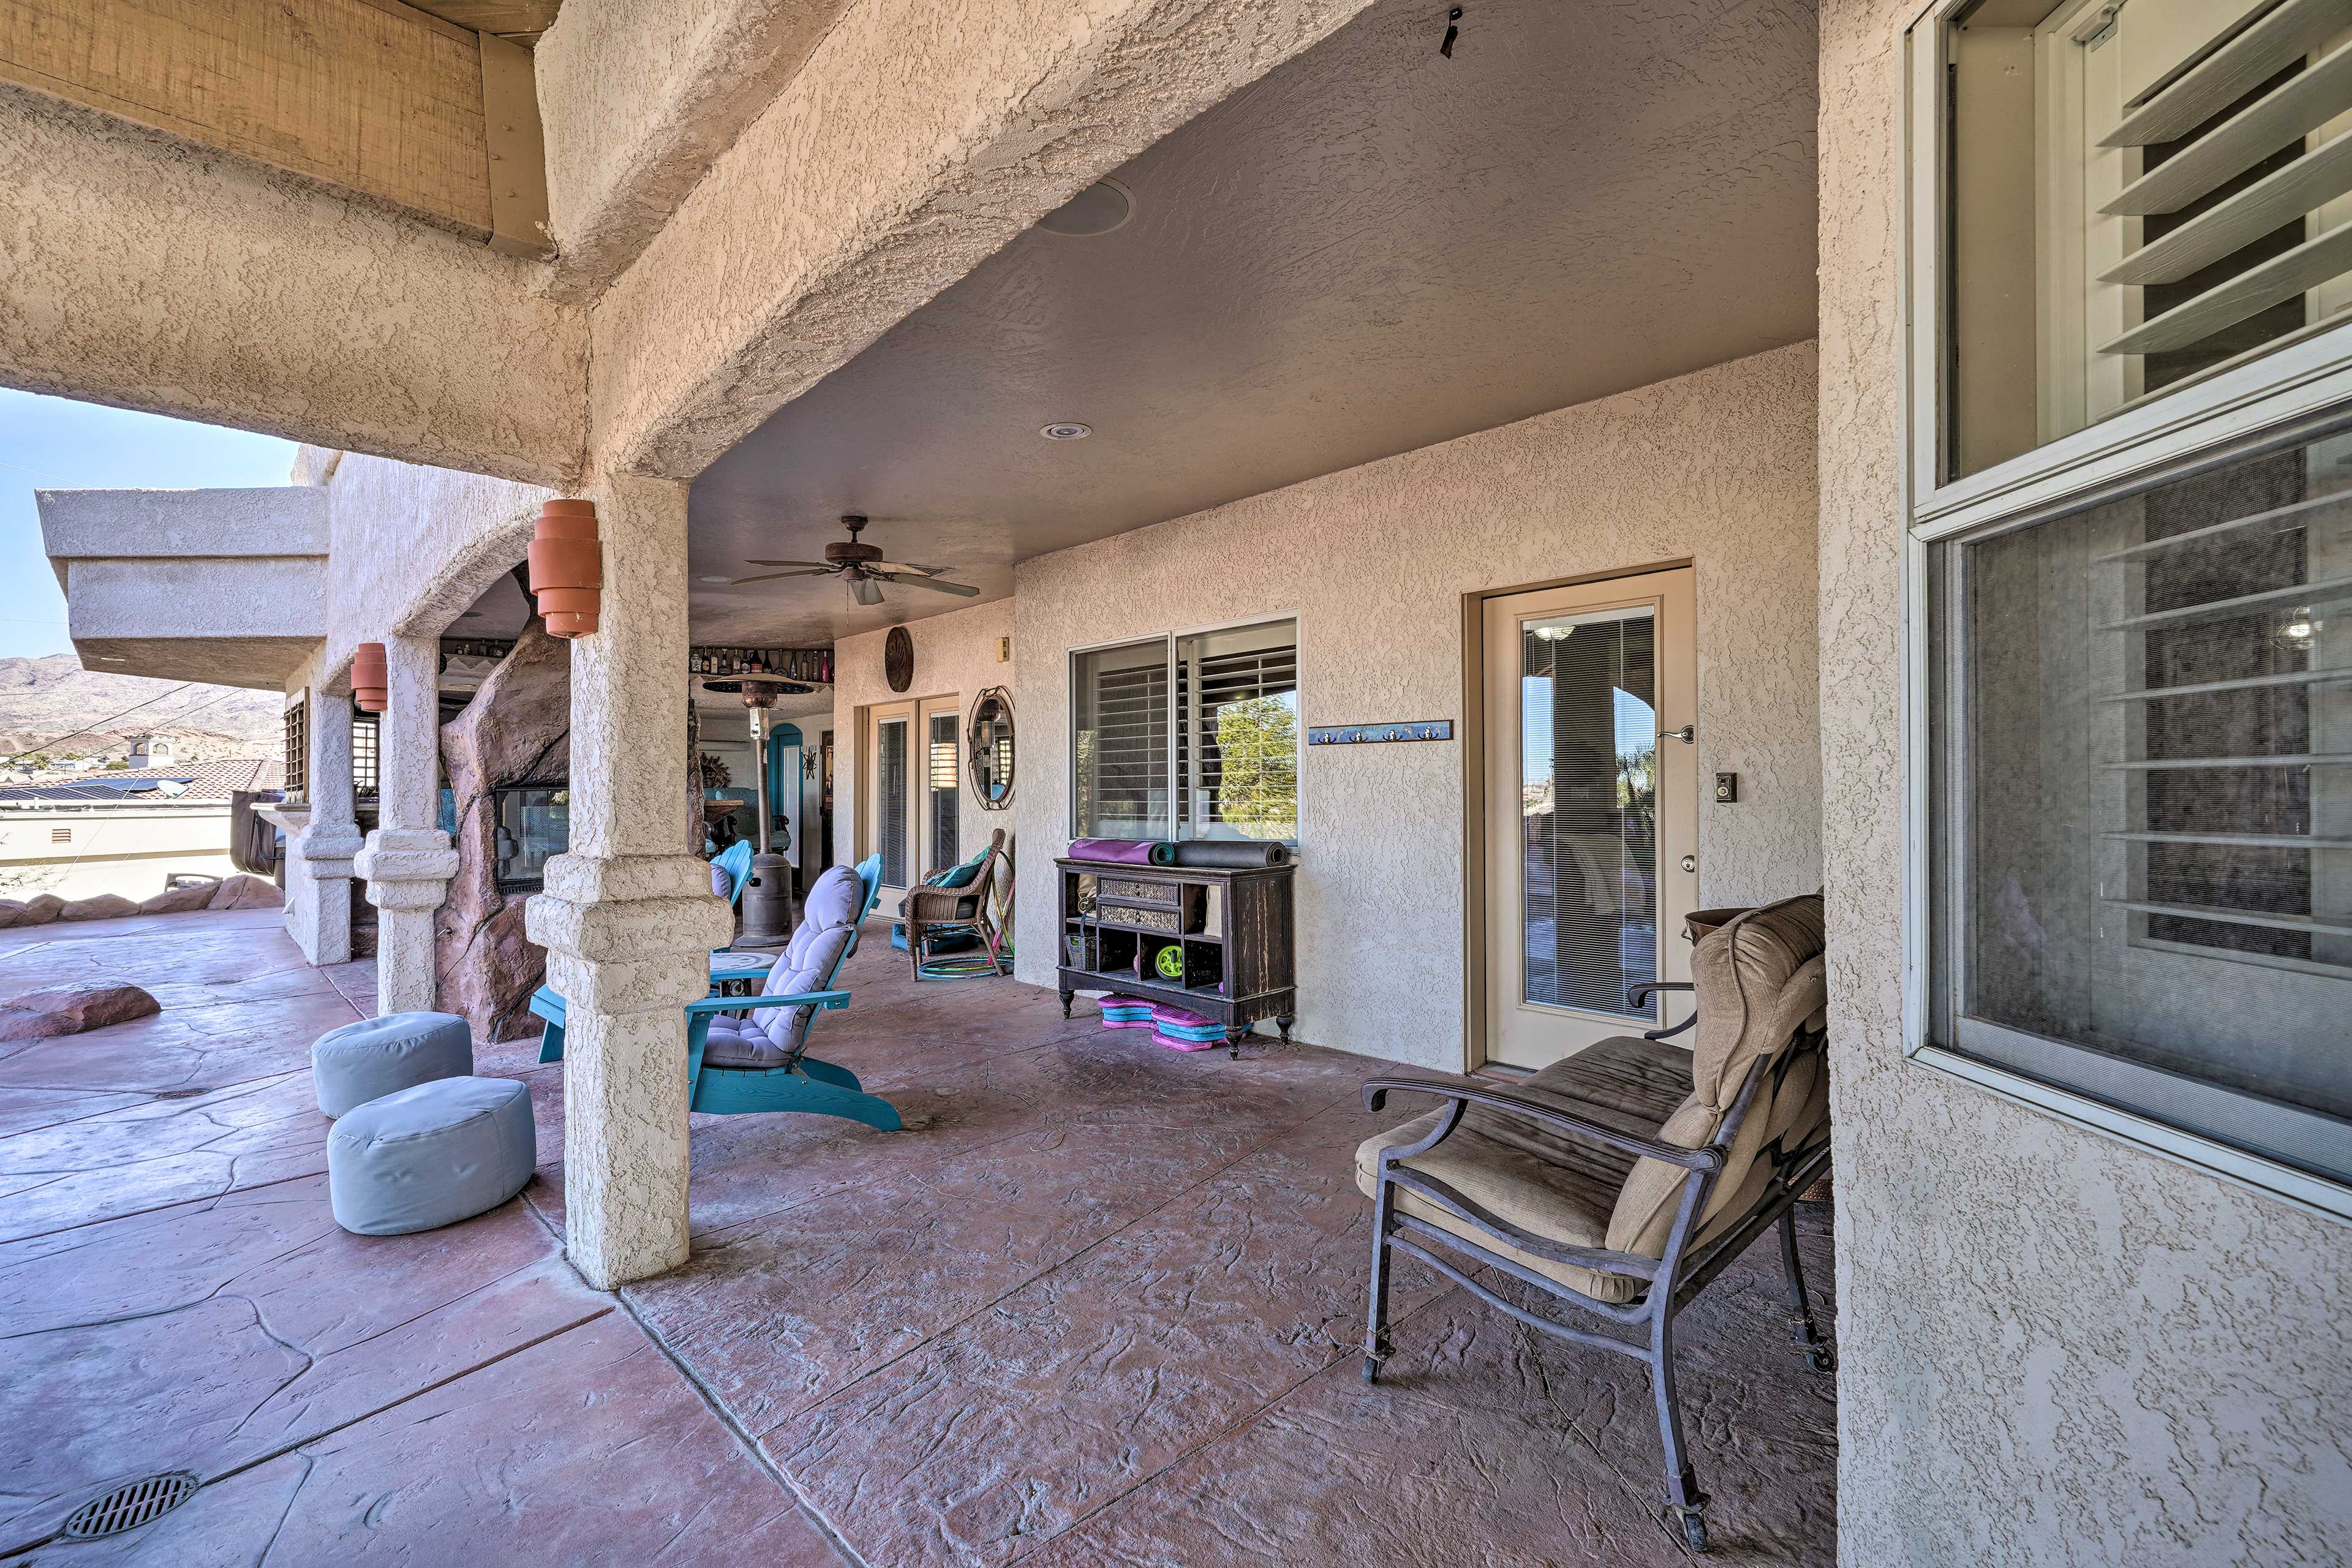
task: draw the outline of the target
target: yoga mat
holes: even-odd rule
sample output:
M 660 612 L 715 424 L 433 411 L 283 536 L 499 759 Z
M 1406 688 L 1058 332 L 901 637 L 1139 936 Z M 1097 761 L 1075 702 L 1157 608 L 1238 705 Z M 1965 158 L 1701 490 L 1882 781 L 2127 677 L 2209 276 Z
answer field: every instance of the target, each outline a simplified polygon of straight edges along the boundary
M 1181 868 L 1249 868 L 1284 865 L 1288 858 L 1286 847 L 1280 841 L 1234 840 L 1190 840 L 1174 843 L 1172 865 Z
M 1158 853 L 1166 848 L 1165 845 L 1150 841 L 1119 839 L 1082 838 L 1072 841 L 1068 853 L 1070 858 L 1104 863 L 1142 866 L 1162 863 L 1157 859 Z

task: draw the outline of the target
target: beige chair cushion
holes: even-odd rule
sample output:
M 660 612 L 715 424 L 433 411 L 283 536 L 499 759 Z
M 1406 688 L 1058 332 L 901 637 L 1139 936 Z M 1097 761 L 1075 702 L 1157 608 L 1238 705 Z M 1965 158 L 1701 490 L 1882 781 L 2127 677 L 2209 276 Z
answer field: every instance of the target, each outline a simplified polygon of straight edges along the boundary
M 1515 1116 L 1474 1106 L 1449 1139 L 1405 1165 L 1442 1182 L 1492 1214 L 1554 1242 L 1600 1247 L 1634 1157 L 1607 1146 L 1566 1137 Z M 1652 1138 L 1675 1105 L 1689 1097 L 1688 1054 L 1670 1044 L 1622 1037 L 1609 1039 L 1533 1075 L 1527 1082 L 1563 1101 L 1572 1112 L 1610 1129 Z M 1402 1211 L 1602 1301 L 1633 1300 L 1647 1284 L 1636 1277 L 1597 1271 L 1523 1253 L 1409 1192 L 1399 1190 L 1395 1201 Z M 1359 1184 L 1369 1197 L 1376 1194 L 1379 1154 L 1385 1149 L 1421 1141 L 1444 1115 L 1442 1108 L 1366 1141 L 1356 1152 Z
M 1817 1027 L 1826 1010 L 1825 925 L 1822 896 L 1816 893 L 1760 908 L 1701 940 L 1692 957 L 1698 1017 L 1692 1059 L 1693 1092 L 1661 1129 L 1661 1140 L 1685 1148 L 1701 1148 L 1714 1139 L 1751 1065 L 1759 1058 L 1776 1059 L 1803 1030 Z M 1799 1063 L 1779 1087 L 1764 1084 L 1713 1188 L 1696 1240 L 1706 1240 L 1743 1211 L 1769 1175 L 1755 1170 L 1757 1156 L 1779 1131 L 1798 1120 L 1814 1086 L 1811 1077 L 1796 1081 Z M 1643 1160 L 1628 1177 L 1605 1233 L 1610 1248 L 1662 1258 L 1688 1173 L 1664 1161 Z

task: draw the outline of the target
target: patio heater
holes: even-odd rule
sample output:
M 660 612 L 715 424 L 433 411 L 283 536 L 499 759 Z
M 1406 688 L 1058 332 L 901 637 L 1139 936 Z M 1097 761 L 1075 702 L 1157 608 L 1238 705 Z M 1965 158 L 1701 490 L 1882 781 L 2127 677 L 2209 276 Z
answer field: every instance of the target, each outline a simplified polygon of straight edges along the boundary
M 790 941 L 793 920 L 790 865 L 784 857 L 772 853 L 772 809 L 768 777 L 767 712 L 780 695 L 808 693 L 814 687 L 783 680 L 750 678 L 703 682 L 706 691 L 740 694 L 749 719 L 753 764 L 754 851 L 740 904 L 743 928 L 737 941 L 749 947 L 781 947 Z

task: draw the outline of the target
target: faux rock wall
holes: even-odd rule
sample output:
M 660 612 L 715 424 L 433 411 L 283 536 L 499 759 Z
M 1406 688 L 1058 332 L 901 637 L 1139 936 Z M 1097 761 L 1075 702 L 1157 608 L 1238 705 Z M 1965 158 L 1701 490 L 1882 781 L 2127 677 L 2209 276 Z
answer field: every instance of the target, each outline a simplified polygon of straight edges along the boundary
M 1905 302 L 1900 286 L 1904 29 L 1919 7 L 1910 0 L 1832 0 L 1822 11 L 1820 437 L 1821 679 L 1840 1314 L 1840 1560 L 1852 1568 L 1940 1568 L 1948 1564 L 2319 1564 L 2352 1561 L 2352 1229 L 1911 1064 L 1903 1055 L 1901 670 Z
M 435 925 L 435 963 L 441 1008 L 466 1016 L 478 1047 L 530 1032 L 529 999 L 545 979 L 545 952 L 524 936 L 526 893 L 502 894 L 496 886 L 495 818 L 491 790 L 501 785 L 565 780 L 569 769 L 570 644 L 548 637 L 535 618 L 462 713 L 441 728 L 442 763 L 456 802 L 458 867 Z
M 1739 803 L 1699 805 L 1701 904 L 1738 904 L 1812 890 L 1821 877 L 1820 761 L 1815 651 L 1814 350 L 1805 342 L 1396 457 L 1029 562 L 1017 568 L 1014 636 L 1024 676 L 1016 693 L 1022 749 L 1015 811 L 1026 863 L 1018 914 L 1024 931 L 1054 932 L 1059 920 L 1050 861 L 1069 841 L 1068 648 L 1236 620 L 1298 616 L 1302 722 L 1314 725 L 1464 716 L 1463 594 L 1688 560 L 1696 563 L 1699 773 L 1739 773 Z M 1449 1070 L 1465 1065 L 1464 742 L 1308 749 L 1301 768 L 1297 1035 L 1309 1041 Z M 1020 977 L 1051 984 L 1055 951 L 1042 939 L 1021 948 Z

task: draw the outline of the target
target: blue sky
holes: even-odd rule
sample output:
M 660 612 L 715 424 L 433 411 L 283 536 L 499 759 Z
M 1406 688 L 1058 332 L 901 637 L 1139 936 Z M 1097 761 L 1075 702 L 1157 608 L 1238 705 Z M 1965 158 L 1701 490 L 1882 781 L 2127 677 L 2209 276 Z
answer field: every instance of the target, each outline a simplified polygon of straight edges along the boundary
M 43 551 L 33 492 L 36 489 L 122 488 L 177 489 L 266 486 L 285 483 L 297 448 L 291 441 L 0 388 L 0 657 L 33 657 L 70 651 L 63 597 Z

